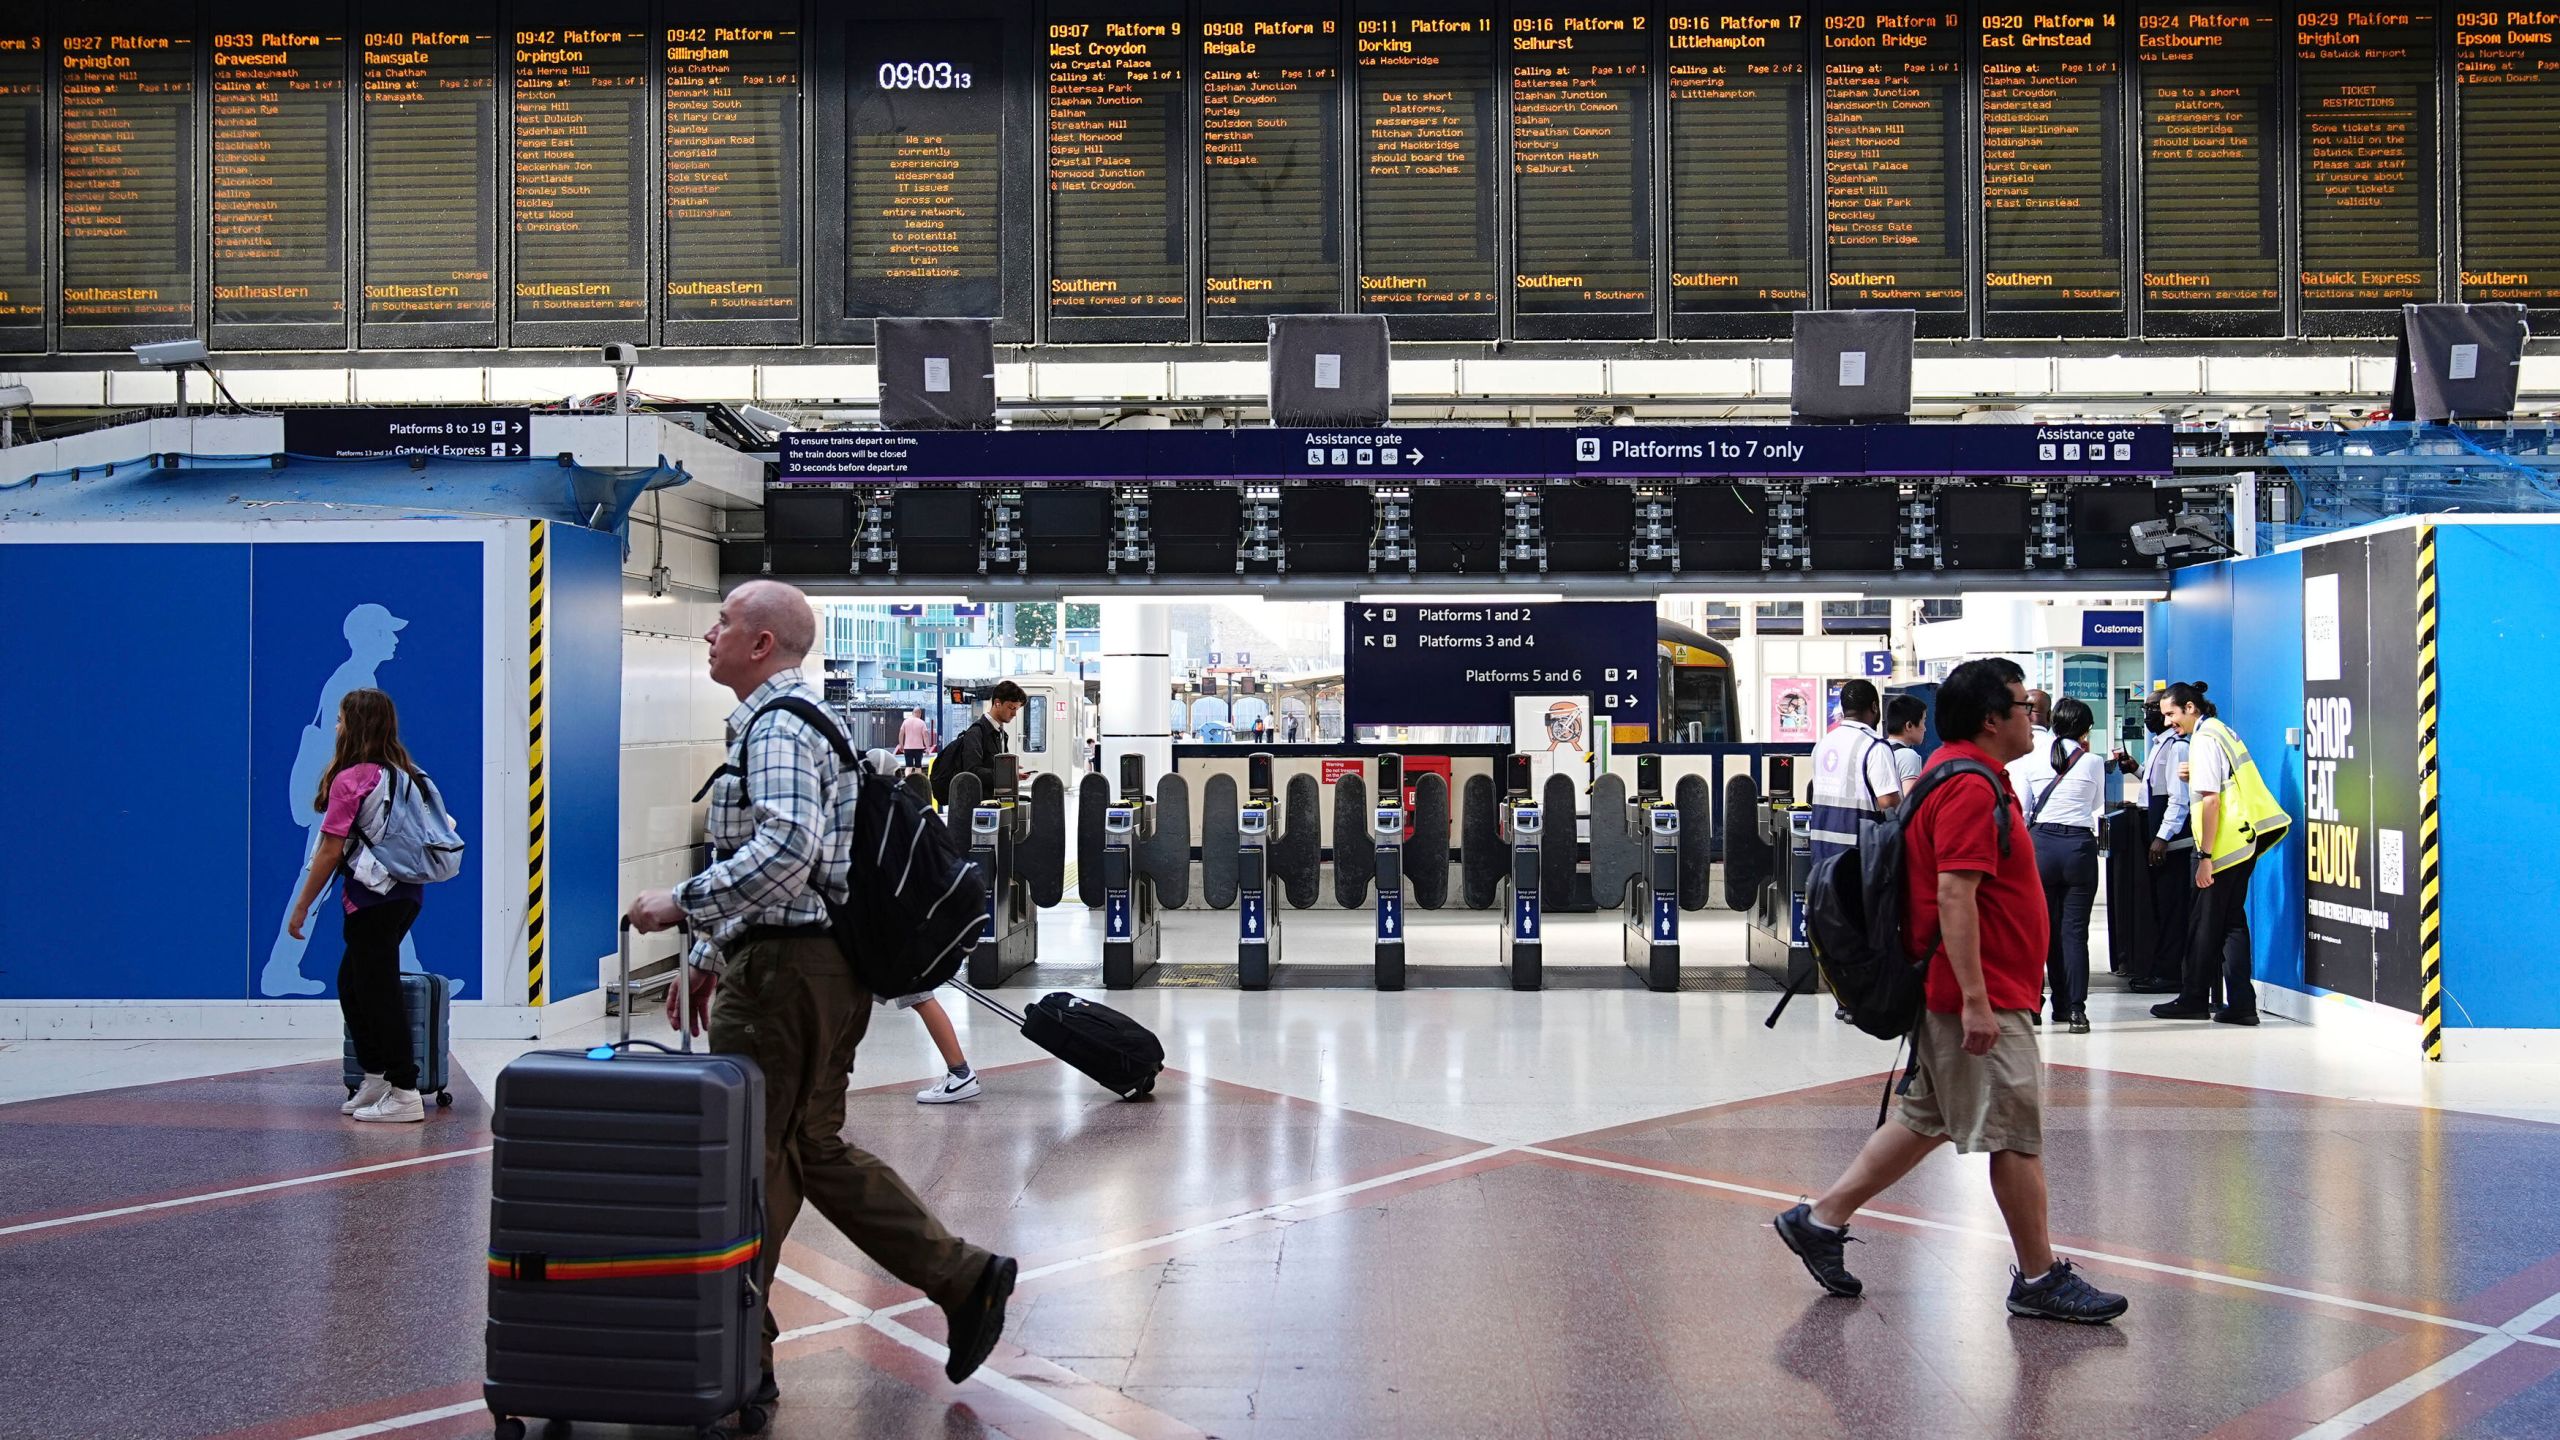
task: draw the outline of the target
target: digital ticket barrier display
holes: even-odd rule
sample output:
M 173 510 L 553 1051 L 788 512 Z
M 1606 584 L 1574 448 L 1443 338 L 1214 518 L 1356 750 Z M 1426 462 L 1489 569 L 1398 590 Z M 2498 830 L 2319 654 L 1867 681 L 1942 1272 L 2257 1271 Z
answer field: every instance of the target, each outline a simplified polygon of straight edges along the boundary
M 1238 984 L 1243 990 L 1268 990 L 1282 953 L 1281 923 L 1269 900 L 1269 849 L 1272 838 L 1272 819 L 1276 811 L 1273 755 L 1258 751 L 1248 758 L 1247 795 L 1237 812 Z
M 1030 830 L 1030 810 L 1019 792 L 1019 757 L 1009 753 L 996 757 L 995 793 L 973 809 L 970 818 L 970 855 L 988 882 L 987 925 L 969 956 L 967 971 L 971 985 L 991 989 L 1037 959 L 1037 910 L 1023 862 L 1023 844 Z
M 1406 985 L 1405 928 L 1403 918 L 1403 850 L 1407 820 L 1402 757 L 1393 753 L 1378 757 L 1376 801 L 1371 815 L 1376 895 L 1373 940 L 1374 984 L 1381 991 L 1401 991 Z
M 1641 976 L 1648 989 L 1661 993 L 1679 989 L 1680 953 L 1678 893 L 1680 812 L 1663 794 L 1661 757 L 1647 754 L 1638 758 L 1635 808 L 1645 848 L 1626 902 L 1622 940 L 1624 962 Z
M 1501 837 L 1509 854 L 1500 919 L 1498 960 L 1515 992 L 1542 988 L 1541 836 L 1545 819 L 1534 797 L 1531 756 L 1514 754 L 1506 760 L 1505 791 L 1499 815 Z M 1561 823 L 1573 823 L 1568 815 Z
M 1143 756 L 1123 755 L 1118 797 L 1104 810 L 1102 859 L 1104 879 L 1103 983 L 1107 990 L 1128 990 L 1159 962 L 1160 938 L 1152 885 L 1140 865 L 1139 844 L 1153 833 L 1154 815 L 1144 789 Z

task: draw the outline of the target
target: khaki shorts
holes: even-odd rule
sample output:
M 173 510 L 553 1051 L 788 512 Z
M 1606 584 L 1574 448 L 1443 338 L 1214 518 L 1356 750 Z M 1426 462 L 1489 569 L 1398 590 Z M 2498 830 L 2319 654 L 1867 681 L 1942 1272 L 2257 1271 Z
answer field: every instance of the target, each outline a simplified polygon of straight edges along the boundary
M 1977 1057 L 1964 1052 L 1961 1016 L 1925 1010 L 1911 1037 L 1917 1070 L 1899 1108 L 1900 1123 L 1920 1135 L 1949 1137 L 1958 1153 L 2011 1152 L 2033 1156 L 2041 1151 L 2043 1068 L 2035 1031 L 2026 1011 L 1996 1011 L 2000 1033 L 1990 1053 Z

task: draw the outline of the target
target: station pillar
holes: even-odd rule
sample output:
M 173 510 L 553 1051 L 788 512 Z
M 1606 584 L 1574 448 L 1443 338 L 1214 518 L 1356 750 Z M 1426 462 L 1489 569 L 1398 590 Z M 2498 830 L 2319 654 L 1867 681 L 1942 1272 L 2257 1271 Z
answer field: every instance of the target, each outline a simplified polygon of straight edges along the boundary
M 1172 744 L 1168 720 L 1171 692 L 1168 606 L 1160 601 L 1106 599 L 1100 603 L 1101 673 L 1100 734 L 1104 775 L 1118 775 L 1122 755 L 1142 755 L 1149 783 L 1172 770 Z

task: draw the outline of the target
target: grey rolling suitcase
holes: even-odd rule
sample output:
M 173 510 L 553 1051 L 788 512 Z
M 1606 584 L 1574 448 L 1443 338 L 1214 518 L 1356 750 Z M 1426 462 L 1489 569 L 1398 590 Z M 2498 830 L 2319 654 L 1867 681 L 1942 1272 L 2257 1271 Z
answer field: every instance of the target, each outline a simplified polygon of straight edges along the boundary
M 769 1417 L 750 1400 L 761 1379 L 764 1085 L 759 1068 L 746 1057 L 678 1051 L 629 1039 L 630 929 L 621 934 L 622 1042 L 585 1051 L 536 1051 L 520 1057 L 498 1075 L 494 1110 L 485 1395 L 500 1440 L 522 1440 L 526 1416 L 549 1420 L 546 1435 L 563 1435 L 574 1421 L 689 1428 L 704 1440 L 732 1433 L 762 1431 Z
M 440 1107 L 451 1107 L 449 1048 L 451 980 L 434 973 L 403 972 L 400 977 L 402 996 L 419 1070 L 418 1092 L 432 1096 Z M 342 1078 L 351 1098 L 360 1088 L 363 1074 L 351 1034 L 344 1040 Z

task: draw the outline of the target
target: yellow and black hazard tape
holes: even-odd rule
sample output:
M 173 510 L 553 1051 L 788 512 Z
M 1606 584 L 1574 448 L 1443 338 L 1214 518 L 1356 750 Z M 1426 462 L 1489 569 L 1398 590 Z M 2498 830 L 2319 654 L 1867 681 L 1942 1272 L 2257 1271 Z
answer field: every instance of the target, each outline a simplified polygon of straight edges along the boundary
M 527 1004 L 539 1007 L 545 1000 L 545 928 L 547 803 L 545 773 L 545 606 L 547 571 L 547 521 L 535 520 L 531 524 L 528 582 L 528 814 L 527 853 Z
M 2438 739 L 2438 673 L 2437 650 L 2438 590 L 2435 526 L 2421 525 L 2417 532 L 2417 606 L 2419 783 L 2420 787 L 2419 880 L 2420 1010 L 2423 1054 L 2432 1062 L 2443 1059 L 2443 981 L 2441 963 L 2441 892 Z

